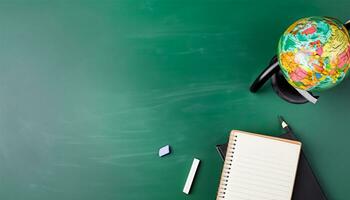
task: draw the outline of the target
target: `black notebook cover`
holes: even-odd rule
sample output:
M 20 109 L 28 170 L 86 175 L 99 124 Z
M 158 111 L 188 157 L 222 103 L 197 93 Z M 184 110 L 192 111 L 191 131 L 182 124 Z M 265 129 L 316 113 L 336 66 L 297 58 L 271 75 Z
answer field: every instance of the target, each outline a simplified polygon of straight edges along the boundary
M 292 200 L 325 200 L 327 199 L 320 186 L 307 160 L 303 152 L 304 151 L 301 151 L 297 172 L 296 178 L 293 191 Z M 220 155 L 224 161 L 225 157 L 227 149 L 227 142 L 226 144 L 218 145 L 216 147 Z M 279 137 L 293 140 L 297 140 L 293 133 L 289 132 L 279 136 Z

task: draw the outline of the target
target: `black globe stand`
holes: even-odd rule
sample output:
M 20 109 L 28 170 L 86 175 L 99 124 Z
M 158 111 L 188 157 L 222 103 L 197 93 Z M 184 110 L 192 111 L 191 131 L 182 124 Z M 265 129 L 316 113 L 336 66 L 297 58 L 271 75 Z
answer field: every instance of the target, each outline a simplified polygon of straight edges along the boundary
M 347 30 L 349 31 L 350 29 L 350 20 L 348 20 L 344 25 Z
M 296 104 L 302 104 L 310 102 L 303 96 L 293 87 L 288 83 L 281 72 L 282 71 L 278 71 L 277 73 L 272 76 L 271 81 L 272 87 L 274 91 L 275 91 L 277 95 L 288 102 Z

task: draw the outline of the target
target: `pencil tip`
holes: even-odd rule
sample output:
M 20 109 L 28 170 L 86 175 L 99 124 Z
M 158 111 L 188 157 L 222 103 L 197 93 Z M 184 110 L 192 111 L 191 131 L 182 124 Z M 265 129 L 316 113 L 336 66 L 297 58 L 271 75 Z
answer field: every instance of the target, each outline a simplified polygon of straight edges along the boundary
M 288 125 L 285 121 L 283 117 L 279 115 L 278 117 L 281 123 L 282 128 L 284 128 L 288 126 Z
M 287 123 L 283 121 L 281 125 L 283 129 L 284 128 L 285 128 L 289 125 Z

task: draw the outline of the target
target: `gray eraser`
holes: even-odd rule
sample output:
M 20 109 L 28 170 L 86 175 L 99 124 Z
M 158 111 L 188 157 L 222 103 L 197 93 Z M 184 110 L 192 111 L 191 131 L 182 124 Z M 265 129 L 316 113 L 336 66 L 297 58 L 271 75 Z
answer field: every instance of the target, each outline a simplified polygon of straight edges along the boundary
M 168 145 L 165 146 L 159 149 L 159 157 L 162 157 L 166 155 L 170 154 L 170 146 Z

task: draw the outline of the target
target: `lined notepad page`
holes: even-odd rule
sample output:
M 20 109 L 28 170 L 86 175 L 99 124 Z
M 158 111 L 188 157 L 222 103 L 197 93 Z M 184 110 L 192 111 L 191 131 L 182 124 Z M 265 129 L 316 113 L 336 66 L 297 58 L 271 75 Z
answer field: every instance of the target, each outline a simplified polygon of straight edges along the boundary
M 217 199 L 222 200 L 226 199 L 233 200 L 290 200 L 292 195 L 293 188 L 300 151 L 302 144 L 298 142 L 260 135 L 247 133 L 239 131 L 232 131 L 231 134 L 222 175 Z

